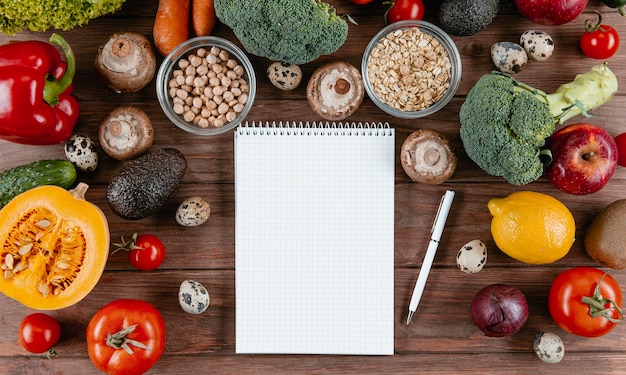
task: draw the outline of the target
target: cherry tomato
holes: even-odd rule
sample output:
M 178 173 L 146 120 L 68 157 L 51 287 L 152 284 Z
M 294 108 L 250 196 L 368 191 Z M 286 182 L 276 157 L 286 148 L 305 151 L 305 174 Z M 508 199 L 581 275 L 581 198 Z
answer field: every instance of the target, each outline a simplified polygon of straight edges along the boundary
M 391 5 L 386 12 L 385 15 L 386 22 L 389 24 L 400 21 L 407 20 L 419 20 L 423 19 L 424 15 L 424 5 L 422 0 L 393 0 Z
M 611 331 L 623 318 L 621 313 L 622 295 L 620 286 L 613 277 L 598 269 L 590 267 L 575 267 L 562 273 L 554 280 L 549 293 L 548 307 L 553 320 L 563 329 L 573 334 L 585 337 L 596 337 L 604 335 Z
M 602 19 L 599 12 L 597 12 L 598 16 L 597 22 L 593 25 L 590 19 L 585 21 L 585 32 L 581 35 L 580 42 L 580 46 L 584 54 L 595 59 L 606 59 L 612 56 L 618 51 L 620 44 L 620 39 L 617 30 L 611 26 L 600 23 Z
M 165 257 L 165 247 L 161 240 L 156 236 L 152 234 L 145 234 L 139 235 L 135 232 L 130 241 L 125 241 L 122 237 L 122 243 L 113 244 L 118 247 L 115 251 L 122 250 L 128 251 L 128 258 L 131 264 L 136 268 L 140 270 L 147 271 L 153 270 L 161 265 Z
M 86 336 L 89 357 L 94 365 L 99 369 L 111 375 L 132 375 L 145 373 L 156 364 L 164 351 L 166 339 L 166 331 L 164 321 L 160 313 L 153 305 L 146 301 L 131 299 L 120 299 L 107 304 L 94 314 L 87 327 Z
M 361 5 L 367 4 L 373 1 L 374 0 L 349 0 L 350 2 Z
M 23 347 L 30 352 L 35 353 L 43 353 L 47 352 L 48 356 L 55 355 L 54 347 L 60 339 L 61 333 L 61 327 L 58 321 L 53 317 L 43 313 L 32 313 L 24 318 L 20 324 L 18 333 L 20 342 Z
M 623 166 L 621 167 L 626 167 L 626 132 L 620 134 L 614 138 L 618 148 L 618 165 Z

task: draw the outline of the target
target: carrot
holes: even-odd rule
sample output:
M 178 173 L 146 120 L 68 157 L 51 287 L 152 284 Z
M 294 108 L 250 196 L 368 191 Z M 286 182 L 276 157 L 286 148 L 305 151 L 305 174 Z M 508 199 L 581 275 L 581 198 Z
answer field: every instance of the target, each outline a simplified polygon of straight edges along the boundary
M 192 24 L 194 32 L 197 36 L 205 36 L 210 35 L 216 23 L 217 18 L 215 13 L 214 2 L 213 0 L 192 0 Z
M 190 0 L 159 0 L 159 3 L 153 28 L 153 36 L 155 45 L 158 51 L 164 56 L 168 55 L 172 50 L 189 38 Z

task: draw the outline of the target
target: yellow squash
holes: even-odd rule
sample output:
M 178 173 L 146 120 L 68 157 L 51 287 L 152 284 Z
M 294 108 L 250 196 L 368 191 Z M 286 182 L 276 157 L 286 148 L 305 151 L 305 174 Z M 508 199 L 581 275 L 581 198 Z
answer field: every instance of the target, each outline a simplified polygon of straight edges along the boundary
M 0 279 L 0 291 L 30 308 L 41 310 L 54 310 L 68 307 L 82 300 L 95 286 L 103 273 L 107 260 L 109 251 L 110 233 L 106 217 L 99 208 L 83 198 L 88 186 L 81 182 L 74 190 L 69 191 L 57 186 L 42 186 L 27 191 L 15 197 L 0 212 L 0 265 L 2 272 Z

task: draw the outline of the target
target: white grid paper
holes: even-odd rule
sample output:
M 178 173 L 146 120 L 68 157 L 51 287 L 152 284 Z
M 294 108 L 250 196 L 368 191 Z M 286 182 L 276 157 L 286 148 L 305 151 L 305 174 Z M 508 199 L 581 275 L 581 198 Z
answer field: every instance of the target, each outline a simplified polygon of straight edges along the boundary
M 333 354 L 393 354 L 394 220 L 394 178 L 395 132 L 385 124 L 248 124 L 239 127 L 235 133 L 236 353 Z

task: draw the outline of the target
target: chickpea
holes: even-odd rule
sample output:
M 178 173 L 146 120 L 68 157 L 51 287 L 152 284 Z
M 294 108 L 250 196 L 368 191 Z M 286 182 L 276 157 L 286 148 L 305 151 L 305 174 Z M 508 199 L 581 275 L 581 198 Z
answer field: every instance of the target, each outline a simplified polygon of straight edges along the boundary
M 183 119 L 188 122 L 203 128 L 214 127 L 220 127 L 235 120 L 238 114 L 242 111 L 248 99 L 249 86 L 247 81 L 243 78 L 245 71 L 242 65 L 225 50 L 215 46 L 208 49 L 200 48 L 195 52 L 178 61 L 178 69 L 173 71 L 172 77 L 168 82 L 169 92 L 172 102 L 172 108 L 175 113 L 182 115 Z

